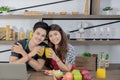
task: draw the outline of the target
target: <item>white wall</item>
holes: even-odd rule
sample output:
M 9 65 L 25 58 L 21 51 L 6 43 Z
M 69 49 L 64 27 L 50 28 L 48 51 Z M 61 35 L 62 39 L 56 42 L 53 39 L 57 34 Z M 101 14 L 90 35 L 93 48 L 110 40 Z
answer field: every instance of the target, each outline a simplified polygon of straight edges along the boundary
M 9 57 L 11 53 L 10 51 L 8 52 L 0 53 L 0 61 L 9 61 Z M 0 51 L 8 49 L 11 49 L 11 45 L 0 45 Z
M 84 10 L 85 4 L 82 3 L 85 3 L 85 0 L 74 0 L 72 1 L 61 3 L 51 5 L 38 7 L 36 8 L 32 8 L 28 10 L 39 11 L 46 12 L 53 11 L 57 13 L 61 11 L 68 11 L 66 12 L 77 11 L 81 13 L 79 14 L 83 14 L 84 12 Z M 16 0 L 18 1 L 14 0 L 10 1 L 12 0 L 3 0 L 5 1 L 1 0 L 0 1 L 0 5 L 9 5 L 12 9 L 16 9 L 26 7 L 37 5 L 49 3 L 60 1 L 65 1 L 63 0 L 29 0 L 29 3 L 28 0 L 24 0 L 20 1 L 22 0 Z M 17 12 L 20 12 L 18 13 L 25 11 L 23 10 Z M 14 13 L 16 13 L 15 11 Z
M 120 0 L 100 0 L 100 4 L 101 2 L 100 7 L 100 13 L 103 14 L 105 13 L 101 10 L 105 7 L 109 7 L 109 6 L 113 8 L 112 14 L 115 15 L 115 14 L 120 15 L 120 5 L 119 7 Z
M 120 45 L 119 44 L 117 45 L 85 45 L 74 45 L 76 50 L 79 54 L 80 56 L 84 51 L 88 51 L 92 53 L 101 53 L 99 52 L 103 51 L 110 54 L 110 63 L 120 63 L 120 58 L 119 60 L 120 53 L 119 55 L 120 50 L 119 49 Z M 83 4 L 85 0 L 73 0 L 73 1 L 62 3 L 46 6 L 38 8 L 33 8 L 29 10 L 37 10 L 46 12 L 51 11 L 55 11 L 57 14 L 60 11 L 68 11 L 66 12 L 77 11 L 81 13 L 79 14 L 83 14 L 84 12 L 84 4 Z M 28 0 L 4 0 L 0 0 L 0 6 L 5 5 L 7 5 L 11 7 L 12 9 L 26 7 L 41 4 L 52 2 L 54 1 L 46 0 L 29 0 L 29 3 Z M 33 27 L 34 23 L 39 20 L 35 19 L 30 20 L 28 19 L 10 19 L 8 20 L 4 19 L 0 19 L 0 27 L 4 27 L 8 24 L 12 26 L 11 27 L 15 26 L 16 28 L 17 26 L 18 32 L 20 28 L 23 27 L 25 31 Z M 61 25 L 61 26 L 67 33 L 67 30 L 71 30 L 78 29 L 78 25 L 80 24 L 81 20 L 63 20 L 55 20 L 51 21 L 45 21 L 49 24 L 54 23 Z M 103 23 L 111 22 L 116 20 L 82 20 L 84 27 L 92 26 L 93 25 L 97 25 Z M 120 23 L 110 25 L 106 26 L 103 27 L 110 27 L 112 31 L 112 38 L 120 38 L 120 31 L 119 33 L 120 28 L 120 26 L 119 28 Z M 0 56 L 0 61 L 8 61 L 9 59 L 10 52 L 5 52 L 7 53 L 1 53 Z M 2 50 L 7 49 L 11 47 L 11 45 L 0 45 L 0 50 Z M 79 33 L 76 32 L 71 34 L 71 38 L 79 38 Z M 117 0 L 110 0 L 111 2 L 107 3 L 115 7 L 115 3 L 120 2 Z M 84 37 L 87 37 L 90 38 L 93 37 L 92 31 L 88 30 L 90 31 L 86 32 L 91 34 L 90 35 L 89 37 L 85 34 L 84 33 Z M 20 10 L 22 11 L 13 12 L 13 14 L 19 14 L 23 13 L 24 10 Z M 102 3 L 104 3 L 104 1 L 109 1 L 107 0 L 101 0 Z M 98 36 L 96 37 L 99 37 L 99 30 L 97 33 Z M 59 0 L 53 0 L 56 1 L 61 1 Z M 119 8 L 120 8 L 120 7 L 116 6 Z M 104 35 L 106 34 L 104 33 L 103 33 Z M 112 4 L 113 2 L 114 4 Z

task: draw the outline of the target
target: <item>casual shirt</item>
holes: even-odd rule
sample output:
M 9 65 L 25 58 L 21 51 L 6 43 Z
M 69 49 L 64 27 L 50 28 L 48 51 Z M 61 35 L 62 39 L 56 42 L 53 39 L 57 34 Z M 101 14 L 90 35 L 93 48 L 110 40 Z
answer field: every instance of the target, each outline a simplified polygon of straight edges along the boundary
M 26 52 L 28 55 L 30 52 L 30 50 L 28 46 L 29 42 L 29 40 L 28 39 L 24 39 L 24 40 L 17 41 L 22 45 L 23 48 Z M 42 57 L 37 54 L 36 55 L 32 57 L 32 58 L 36 60 L 39 59 L 44 59 L 45 60 L 46 59 L 45 55 L 45 53 Z M 12 52 L 11 55 L 12 56 L 18 57 L 19 59 L 22 58 L 22 55 L 18 53 Z M 34 69 L 27 63 L 29 62 L 26 62 L 26 66 L 28 71 L 34 71 Z M 43 42 L 38 45 L 40 46 L 47 47 L 49 46 L 45 43 Z M 15 42 L 15 44 L 16 44 L 16 43 Z
M 75 64 L 74 66 L 75 62 L 75 59 L 77 55 L 77 54 L 74 48 L 71 44 L 68 44 L 68 50 L 65 60 L 62 60 L 60 57 L 60 59 L 63 63 L 67 63 L 66 62 L 73 65 L 71 70 L 76 69 Z M 53 69 L 58 70 L 59 70 L 59 67 L 56 61 L 52 59 L 51 60 L 51 64 L 53 68 Z
M 75 51 L 74 47 L 70 44 L 68 44 L 68 51 L 65 62 L 72 64 L 75 64 L 75 59 L 78 53 Z

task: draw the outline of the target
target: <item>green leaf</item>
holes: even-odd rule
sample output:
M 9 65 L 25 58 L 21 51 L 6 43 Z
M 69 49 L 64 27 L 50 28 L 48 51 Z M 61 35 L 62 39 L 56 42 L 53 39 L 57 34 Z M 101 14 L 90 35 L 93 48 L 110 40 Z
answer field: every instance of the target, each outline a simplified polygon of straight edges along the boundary
M 104 10 L 102 11 L 109 11 L 114 9 L 110 7 L 106 7 L 102 9 Z
M 3 11 L 9 12 L 10 10 L 11 9 L 7 6 L 1 6 L 0 8 L 0 12 L 5 12 Z
M 92 56 L 91 53 L 88 52 L 85 52 L 81 55 L 85 56 L 90 57 Z
M 109 54 L 106 54 L 105 59 L 106 60 L 110 59 L 109 58 Z

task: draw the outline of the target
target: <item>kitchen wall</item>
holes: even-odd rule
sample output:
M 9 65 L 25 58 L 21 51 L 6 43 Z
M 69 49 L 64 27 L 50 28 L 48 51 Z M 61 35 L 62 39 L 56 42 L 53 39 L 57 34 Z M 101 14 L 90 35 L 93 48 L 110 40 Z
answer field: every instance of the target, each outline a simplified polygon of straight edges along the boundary
M 101 10 L 105 7 L 112 7 L 113 9 L 112 14 L 115 14 L 120 15 L 120 9 L 119 4 L 120 0 L 100 0 L 100 4 L 101 2 L 100 7 L 100 13 L 103 14 L 105 13 Z
M 81 55 L 83 52 L 88 51 L 92 53 L 100 53 L 102 51 L 110 54 L 110 63 L 120 63 L 120 58 L 119 60 L 120 52 L 120 44 L 116 45 L 74 45 L 73 43 L 73 45 L 75 48 L 78 55 Z M 57 13 L 61 11 L 65 11 L 69 12 L 69 13 L 73 11 L 77 11 L 81 14 L 85 13 L 84 12 L 84 6 L 85 0 L 74 0 L 72 1 L 66 2 L 52 5 L 41 7 L 28 9 L 32 11 L 34 11 L 38 10 L 43 12 L 45 13 L 51 11 L 53 11 Z M 65 32 L 69 32 L 67 31 L 78 29 L 78 24 L 79 26 L 81 21 L 82 21 L 84 26 L 85 27 L 89 27 L 89 26 L 101 24 L 109 22 L 116 21 L 116 20 L 52 20 L 54 21 L 45 20 L 45 22 L 47 22 L 49 24 L 55 23 L 61 25 Z M 46 0 L 29 0 L 29 3 L 28 0 L 4 0 L 0 0 L 0 6 L 5 5 L 7 5 L 11 7 L 11 9 L 15 9 L 25 7 L 36 5 L 49 3 L 54 1 Z M 25 30 L 23 31 L 25 31 L 32 28 L 35 22 L 39 20 L 35 19 L 30 19 L 32 20 L 26 19 L 0 19 L 0 27 L 4 27 L 8 24 L 12 26 L 10 27 L 17 27 L 18 32 L 21 27 Z M 110 27 L 111 31 L 111 36 L 109 37 L 116 38 L 120 38 L 120 31 L 119 33 L 120 28 L 120 26 L 119 28 L 120 23 L 114 23 L 116 24 L 106 25 L 108 26 L 103 26 L 103 28 Z M 120 10 L 120 7 L 115 5 L 119 5 L 120 1 L 118 0 L 101 0 L 102 5 L 100 9 L 101 12 L 99 13 L 103 14 L 102 10 L 103 4 L 104 6 L 106 5 L 110 5 L 118 9 L 118 11 L 114 14 L 119 14 L 120 16 L 119 8 Z M 10 52 L 5 52 L 7 53 L 0 53 L 0 61 L 8 61 L 9 59 Z M 94 32 L 90 30 L 86 30 L 84 34 L 84 37 L 87 38 L 94 38 L 93 33 Z M 3 50 L 7 49 L 11 47 L 11 45 L 6 45 L 0 44 L 0 51 Z M 73 33 L 71 33 L 70 36 L 72 38 L 79 38 L 79 33 L 77 32 Z M 11 14 L 23 14 L 24 10 L 19 10 L 21 11 L 12 12 Z M 101 37 L 99 34 L 99 30 L 96 34 L 97 35 L 96 38 L 97 38 Z M 105 30 L 103 33 L 104 36 L 101 36 L 104 37 L 106 37 Z M 53 0 L 56 1 L 62 1 L 60 0 Z M 98 28 L 97 28 L 98 30 L 100 29 Z M 106 4 L 105 3 L 106 1 Z

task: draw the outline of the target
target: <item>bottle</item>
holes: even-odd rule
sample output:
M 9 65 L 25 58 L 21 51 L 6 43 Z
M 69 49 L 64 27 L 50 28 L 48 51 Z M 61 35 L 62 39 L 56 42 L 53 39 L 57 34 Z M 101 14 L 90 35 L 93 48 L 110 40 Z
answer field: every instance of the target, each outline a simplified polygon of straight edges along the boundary
M 18 32 L 15 32 L 14 30 L 13 35 L 13 40 L 16 40 L 14 41 L 18 40 Z
M 84 29 L 82 24 L 83 24 L 81 20 L 80 25 L 78 25 L 79 29 L 80 37 L 80 41 L 84 41 L 83 35 L 84 33 Z
M 10 40 L 10 25 L 6 25 L 6 40 Z
M 26 31 L 26 38 L 29 39 L 30 39 L 29 36 L 30 30 L 28 28 Z
M 10 40 L 13 40 L 13 34 L 14 30 L 12 29 L 10 29 Z
M 20 37 L 20 41 L 21 40 L 25 39 L 25 34 L 23 28 L 21 26 L 20 31 L 20 35 L 19 33 Z
M 25 33 L 24 32 L 20 32 L 20 40 L 26 39 L 25 38 Z
M 13 39 L 14 41 L 18 40 L 18 28 L 16 26 L 12 26 L 13 32 Z
M 30 40 L 32 37 L 33 33 L 34 32 L 30 31 L 29 36 Z
M 88 2 L 90 1 L 86 0 L 85 1 L 85 6 L 84 15 L 88 15 Z
M 96 73 L 96 78 L 98 78 L 105 79 L 106 77 L 106 72 L 105 63 L 105 59 L 104 52 L 100 52 L 100 59 L 98 65 L 98 67 Z

